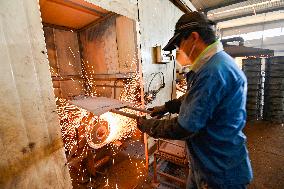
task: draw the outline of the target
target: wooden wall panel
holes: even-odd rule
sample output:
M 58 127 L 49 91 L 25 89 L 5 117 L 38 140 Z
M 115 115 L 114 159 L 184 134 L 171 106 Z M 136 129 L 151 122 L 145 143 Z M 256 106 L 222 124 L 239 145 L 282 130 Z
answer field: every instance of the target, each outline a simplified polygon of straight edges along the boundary
M 136 26 L 136 22 L 126 17 L 122 16 L 114 15 L 80 32 L 80 40 L 81 54 L 83 59 L 86 77 L 91 78 L 98 78 L 96 77 L 105 78 L 108 82 L 108 76 L 112 75 L 113 78 L 118 77 L 121 75 L 126 74 L 130 72 L 136 72 L 138 68 L 137 61 L 138 63 L 136 33 L 137 35 Z M 93 87 L 97 89 L 97 94 L 99 94 L 110 97 L 114 96 L 114 89 L 111 87 L 106 87 L 106 89 L 102 89 L 102 87 Z M 119 96 L 119 90 L 117 90 L 116 97 Z
M 133 72 L 137 71 L 137 51 L 136 30 L 136 26 L 135 21 L 123 16 L 113 16 L 103 22 L 86 29 L 80 33 L 80 37 L 82 49 L 82 56 L 86 65 L 86 71 L 89 75 L 94 74 L 113 74 Z
M 54 29 L 54 40 L 56 49 L 57 61 L 59 69 L 59 73 L 62 77 L 66 76 L 75 75 L 80 75 L 82 74 L 82 70 L 80 57 L 78 41 L 77 34 L 76 32 L 62 30 L 58 29 Z
M 119 72 L 122 73 L 134 72 L 137 71 L 138 62 L 137 51 L 137 47 L 138 47 L 136 39 L 136 28 L 135 21 L 123 16 L 119 16 L 116 20 L 116 28 L 117 44 L 119 63 Z
M 111 17 L 111 18 L 102 23 L 89 28 L 82 32 L 80 36 L 81 36 L 82 48 L 83 46 L 82 52 L 84 61 L 86 64 L 86 70 L 87 74 L 105 74 L 116 73 L 118 69 L 118 61 L 117 57 L 118 57 L 116 41 L 115 28 L 115 18 Z
M 112 17 L 96 25 L 90 27 L 80 33 L 80 37 L 82 50 L 82 57 L 84 61 L 85 65 L 85 70 L 88 75 L 101 74 L 111 74 L 119 72 L 118 55 L 116 40 L 116 36 L 115 17 Z
M 56 97 L 69 99 L 75 96 L 84 95 L 85 93 L 84 81 L 81 79 L 82 75 L 82 71 L 81 60 L 79 50 L 79 43 L 78 38 L 76 32 L 49 27 L 44 27 L 44 31 L 49 63 L 52 76 L 54 76 L 53 81 L 53 85 L 54 93 Z M 58 70 L 56 74 L 54 74 L 54 70 Z
M 84 95 L 85 93 L 84 83 L 83 79 L 73 79 L 75 80 L 70 80 L 60 81 L 60 86 L 62 98 L 69 99 L 75 96 Z
M 77 2 L 71 3 L 67 1 L 57 0 L 47 0 L 45 1 L 41 1 L 40 0 L 42 17 L 44 22 L 47 23 L 63 26 L 72 28 L 79 29 L 94 21 L 99 18 L 100 18 L 101 15 L 97 14 L 94 13 L 94 11 L 90 11 L 75 5 L 76 6 L 73 5 L 79 3 Z M 91 10 L 94 8 L 90 8 Z

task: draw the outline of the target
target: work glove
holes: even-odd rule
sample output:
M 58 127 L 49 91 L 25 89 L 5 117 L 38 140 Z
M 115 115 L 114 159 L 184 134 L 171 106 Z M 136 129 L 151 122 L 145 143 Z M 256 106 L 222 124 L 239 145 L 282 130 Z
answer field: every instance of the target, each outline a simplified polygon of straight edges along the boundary
M 152 111 L 150 115 L 152 117 L 158 116 L 157 117 L 158 119 L 162 117 L 165 113 L 169 112 L 170 113 L 179 113 L 180 107 L 182 102 L 186 96 L 186 94 L 184 94 L 184 95 L 177 99 L 174 99 L 167 102 L 163 105 L 162 106 L 158 106 L 151 108 L 147 109 L 150 111 Z
M 139 117 L 137 120 L 137 126 L 140 131 L 144 133 L 148 133 L 149 135 L 152 126 L 151 121 L 152 123 L 151 119 L 146 119 L 146 118 L 144 115 L 143 117 Z
M 184 99 L 185 95 L 181 96 L 180 98 L 171 100 L 165 103 L 165 105 L 166 109 L 170 112 L 168 113 L 179 113 L 180 108 L 182 100 Z
M 157 115 L 157 118 L 161 118 L 164 114 L 168 112 L 168 111 L 165 105 L 161 105 L 163 106 L 158 106 L 151 108 L 147 109 L 152 112 L 150 114 L 151 117 L 156 117 Z
M 144 118 L 146 117 L 139 117 L 137 120 L 137 126 L 140 131 L 143 132 L 147 133 L 149 135 L 154 138 L 162 138 L 176 140 L 185 139 L 191 136 L 192 134 L 180 126 L 177 120 L 178 119 L 177 117 L 169 120 L 149 119 Z

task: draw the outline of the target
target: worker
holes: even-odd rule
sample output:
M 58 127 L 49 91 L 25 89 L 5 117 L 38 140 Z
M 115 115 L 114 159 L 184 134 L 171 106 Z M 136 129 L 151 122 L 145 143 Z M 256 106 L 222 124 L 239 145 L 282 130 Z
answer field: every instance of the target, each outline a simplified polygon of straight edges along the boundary
M 246 109 L 247 81 L 243 72 L 239 69 L 234 61 L 223 49 L 221 42 L 216 40 L 216 36 L 214 31 L 215 23 L 207 18 L 204 14 L 197 12 L 192 12 L 182 15 L 176 24 L 174 35 L 163 49 L 170 52 L 175 49 L 182 55 L 188 57 L 179 63 L 184 66 L 191 64 L 191 70 L 187 75 L 187 93 L 181 98 L 167 102 L 162 106 L 154 107 L 151 116 L 157 116 L 162 115 L 167 112 L 174 113 L 178 113 L 177 117 L 169 119 L 154 119 L 138 118 L 137 125 L 140 130 L 155 138 L 161 138 L 186 141 L 190 162 L 190 169 L 192 173 L 189 177 L 187 183 L 187 188 L 210 189 L 241 189 L 246 188 L 253 178 L 252 170 L 246 145 L 246 137 L 242 131 L 246 122 Z

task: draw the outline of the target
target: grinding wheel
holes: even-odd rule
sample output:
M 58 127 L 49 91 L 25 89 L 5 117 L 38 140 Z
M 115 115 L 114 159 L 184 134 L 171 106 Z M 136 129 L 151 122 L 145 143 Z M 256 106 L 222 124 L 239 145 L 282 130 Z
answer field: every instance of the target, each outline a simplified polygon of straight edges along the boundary
M 94 144 L 98 144 L 102 143 L 106 140 L 109 135 L 110 131 L 109 130 L 109 125 L 107 121 L 101 119 L 97 119 L 99 120 L 96 120 L 91 123 L 93 128 L 92 127 L 91 134 L 91 139 Z

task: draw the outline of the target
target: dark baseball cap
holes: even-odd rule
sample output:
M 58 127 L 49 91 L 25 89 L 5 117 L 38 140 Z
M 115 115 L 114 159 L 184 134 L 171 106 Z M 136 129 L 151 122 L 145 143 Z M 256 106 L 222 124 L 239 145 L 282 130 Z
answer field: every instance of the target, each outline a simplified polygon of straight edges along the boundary
M 212 28 L 215 24 L 216 26 L 216 23 L 208 19 L 207 18 L 204 14 L 200 12 L 194 11 L 195 12 L 191 12 L 183 14 L 177 22 L 175 26 L 175 30 L 174 35 L 169 41 L 167 45 L 163 48 L 163 50 L 168 51 L 174 50 L 176 48 L 175 45 L 179 45 L 178 43 L 180 42 L 183 36 L 182 34 L 187 31 L 194 31 L 194 29 L 203 28 L 209 28 L 214 29 Z

